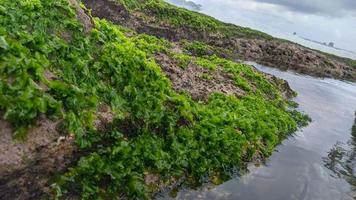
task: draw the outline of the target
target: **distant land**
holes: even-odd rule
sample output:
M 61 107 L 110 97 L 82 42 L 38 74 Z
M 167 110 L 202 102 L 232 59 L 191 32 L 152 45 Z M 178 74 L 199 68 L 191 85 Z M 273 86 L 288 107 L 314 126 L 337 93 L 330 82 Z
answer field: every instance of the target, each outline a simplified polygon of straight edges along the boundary
M 344 51 L 349 53 L 356 54 L 356 52 L 349 50 L 341 48 L 336 47 L 333 42 L 322 42 L 315 40 L 300 36 L 299 36 L 301 39 L 315 43 L 319 44 L 320 45 L 326 46 L 330 48 L 332 48 L 338 50 Z
M 198 4 L 188 0 L 166 0 L 169 2 L 178 6 L 180 6 L 191 10 L 200 11 L 202 6 L 203 5 Z

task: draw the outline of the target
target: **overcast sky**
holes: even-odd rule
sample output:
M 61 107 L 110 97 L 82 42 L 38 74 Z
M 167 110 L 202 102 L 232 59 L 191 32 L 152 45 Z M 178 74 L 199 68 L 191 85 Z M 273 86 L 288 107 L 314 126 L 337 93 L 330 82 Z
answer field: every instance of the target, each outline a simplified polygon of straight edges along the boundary
M 335 17 L 340 17 L 350 15 L 354 15 L 356 10 L 356 0 L 254 0 L 259 2 L 272 4 L 282 6 L 291 11 L 304 13 L 316 15 L 330 16 Z
M 266 32 L 275 36 L 291 40 L 313 48 L 356 59 L 356 54 L 339 51 L 320 45 L 309 42 L 299 38 L 304 37 L 322 42 L 334 42 L 336 47 L 347 49 L 356 52 L 356 0 L 190 0 L 196 3 L 202 5 L 201 12 L 210 15 L 223 21 L 249 27 Z M 292 35 L 293 32 L 297 32 L 297 36 Z

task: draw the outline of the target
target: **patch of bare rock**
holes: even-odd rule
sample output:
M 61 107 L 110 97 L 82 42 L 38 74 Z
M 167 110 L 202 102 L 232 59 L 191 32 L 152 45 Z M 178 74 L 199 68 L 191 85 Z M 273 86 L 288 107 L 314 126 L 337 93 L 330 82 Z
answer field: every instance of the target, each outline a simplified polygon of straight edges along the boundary
M 168 56 L 164 54 L 160 53 L 155 56 L 156 60 L 161 67 L 163 71 L 167 76 L 171 80 L 173 88 L 177 91 L 181 91 L 187 92 L 191 95 L 193 99 L 198 100 L 206 100 L 210 94 L 215 92 L 219 92 L 231 95 L 234 95 L 238 97 L 243 96 L 245 92 L 234 84 L 234 82 L 228 74 L 218 69 L 214 71 L 211 71 L 191 63 L 185 68 L 183 69 Z

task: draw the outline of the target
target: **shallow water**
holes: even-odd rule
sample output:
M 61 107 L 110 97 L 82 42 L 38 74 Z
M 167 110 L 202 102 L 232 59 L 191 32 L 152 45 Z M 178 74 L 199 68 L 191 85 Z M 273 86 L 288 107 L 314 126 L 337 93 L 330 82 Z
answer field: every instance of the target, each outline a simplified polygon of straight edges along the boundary
M 231 180 L 213 188 L 204 188 L 197 190 L 184 190 L 179 192 L 176 199 L 211 199 L 274 200 L 302 199 L 309 200 L 341 200 L 352 199 L 356 196 L 351 185 L 344 176 L 337 176 L 335 168 L 327 167 L 327 162 L 334 161 L 331 150 L 335 149 L 335 145 L 346 151 L 348 150 L 355 153 L 355 148 L 351 146 L 351 129 L 354 119 L 354 113 L 356 109 L 356 84 L 349 83 L 330 79 L 320 79 L 307 76 L 298 75 L 291 72 L 287 72 L 254 64 L 260 70 L 275 75 L 288 81 L 293 90 L 298 91 L 298 97 L 294 100 L 300 104 L 300 109 L 306 112 L 313 120 L 311 124 L 301 130 L 278 146 L 276 150 L 264 166 L 259 167 L 251 166 L 249 168 L 250 172 L 240 177 Z M 351 163 L 355 164 L 356 160 L 352 157 L 348 159 Z M 352 165 L 351 170 L 356 171 L 355 167 L 356 165 Z M 340 160 L 340 155 L 335 157 Z M 344 173 L 343 169 L 338 172 Z

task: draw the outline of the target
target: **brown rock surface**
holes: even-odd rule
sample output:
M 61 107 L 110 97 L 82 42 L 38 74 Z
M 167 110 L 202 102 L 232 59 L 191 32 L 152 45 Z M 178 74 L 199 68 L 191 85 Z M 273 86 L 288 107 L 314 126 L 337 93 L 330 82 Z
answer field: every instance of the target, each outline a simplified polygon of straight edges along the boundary
M 44 119 L 38 121 L 38 126 L 30 129 L 27 135 L 27 139 L 23 141 L 20 141 L 13 139 L 13 130 L 9 123 L 1 119 L 0 120 L 0 199 L 29 199 L 42 197 L 44 194 L 49 193 L 49 178 L 58 172 L 63 170 L 76 159 L 73 155 L 76 151 L 73 138 L 60 136 L 60 135 L 56 129 L 58 122 L 54 122 Z
M 167 55 L 163 54 L 156 55 L 156 60 L 161 67 L 164 72 L 168 77 L 171 80 L 173 88 L 177 91 L 186 91 L 191 95 L 193 99 L 200 100 L 206 100 L 211 93 L 215 92 L 219 92 L 239 97 L 244 95 L 246 92 L 236 86 L 230 76 L 219 69 L 213 71 L 203 68 L 191 63 L 185 69 L 181 68 L 178 64 L 171 60 Z M 203 75 L 209 76 L 209 79 L 204 78 Z
M 84 32 L 87 33 L 94 27 L 94 24 L 90 16 L 89 17 L 85 11 L 86 10 L 83 10 L 78 2 L 78 0 L 68 0 L 69 4 L 75 8 L 77 13 L 77 17 L 79 21 L 83 24 L 84 28 Z
M 207 32 L 203 30 L 199 31 L 189 26 L 174 27 L 169 24 L 164 23 L 158 24 L 154 17 L 137 12 L 129 12 L 123 6 L 108 0 L 82 0 L 87 8 L 92 10 L 92 15 L 100 18 L 104 18 L 114 23 L 134 29 L 139 33 L 145 33 L 170 40 L 175 42 L 183 40 L 197 41 L 201 41 L 213 46 L 228 49 L 233 53 L 225 56 L 231 59 L 240 59 L 252 61 L 268 66 L 279 68 L 285 70 L 290 69 L 302 74 L 306 74 L 319 77 L 326 77 L 352 81 L 356 81 L 356 67 L 350 66 L 344 62 L 339 61 L 316 51 L 294 43 L 272 38 L 269 40 L 257 37 L 245 38 L 237 36 L 232 37 L 217 33 Z M 221 52 L 215 52 L 218 54 Z

